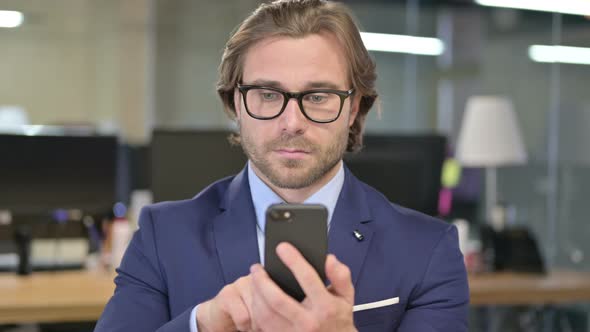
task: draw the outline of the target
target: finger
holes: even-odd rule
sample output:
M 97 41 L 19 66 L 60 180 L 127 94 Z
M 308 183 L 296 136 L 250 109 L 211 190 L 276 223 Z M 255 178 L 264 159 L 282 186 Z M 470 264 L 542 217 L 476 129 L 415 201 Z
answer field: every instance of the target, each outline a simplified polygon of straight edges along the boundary
M 235 301 L 235 309 L 236 315 L 232 317 L 236 327 L 240 331 L 248 331 L 252 330 L 251 307 L 251 295 L 252 289 L 251 282 L 251 278 L 247 277 L 242 277 L 235 282 L 236 289 L 239 294 L 239 300 Z
M 248 309 L 244 298 L 242 294 L 247 292 L 247 287 L 241 279 L 221 291 L 219 298 L 220 304 L 224 310 L 231 319 L 234 325 L 238 330 L 245 331 L 250 330 L 250 313 Z
M 251 272 L 253 287 L 253 302 L 257 302 L 261 309 L 272 313 L 291 325 L 295 322 L 305 320 L 307 313 L 300 303 L 287 294 L 272 280 L 268 274 L 258 263 L 251 267 Z M 267 317 L 268 320 L 273 317 Z M 259 314 L 257 311 L 254 315 Z
M 261 295 L 254 295 L 252 305 L 252 331 L 260 332 L 265 331 L 284 331 L 289 330 L 289 323 L 286 319 L 275 312 L 268 305 L 264 300 Z
M 234 329 L 235 325 L 232 320 L 231 317 L 219 302 L 217 298 L 201 303 L 197 307 L 196 314 L 197 326 L 198 330 L 213 329 L 221 330 L 225 331 Z
M 238 331 L 247 331 L 251 330 L 251 321 L 250 314 L 244 301 L 240 298 L 241 299 L 228 300 L 227 305 L 229 312 L 229 314 L 235 326 Z
M 333 254 L 329 254 L 326 260 L 326 275 L 329 280 L 331 284 L 331 289 L 333 293 L 344 298 L 346 301 L 352 305 L 354 304 L 354 287 L 352 283 L 351 274 L 350 269 L 344 264 L 339 261 Z
M 294 246 L 285 242 L 281 242 L 276 249 L 277 254 L 281 260 L 289 269 L 293 274 L 299 285 L 300 285 L 307 297 L 314 297 L 323 296 L 328 293 L 324 284 L 315 270 Z

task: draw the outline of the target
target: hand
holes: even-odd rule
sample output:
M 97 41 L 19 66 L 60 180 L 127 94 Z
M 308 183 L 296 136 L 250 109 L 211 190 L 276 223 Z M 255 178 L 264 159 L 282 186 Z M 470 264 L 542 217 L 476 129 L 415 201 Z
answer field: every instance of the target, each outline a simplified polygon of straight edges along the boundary
M 221 332 L 250 331 L 254 329 L 251 326 L 250 312 L 251 300 L 251 290 L 252 280 L 250 275 L 238 279 L 234 283 L 227 285 L 219 292 L 215 298 L 200 304 L 196 314 L 197 326 L 199 332 Z
M 353 321 L 354 287 L 353 287 L 349 268 L 337 260 L 334 255 L 327 255 L 325 271 L 331 285 L 327 288 L 311 265 L 305 259 L 296 248 L 287 243 L 282 243 L 277 246 L 277 254 L 283 262 L 292 272 L 307 296 L 301 304 L 282 291 L 278 285 L 272 281 L 264 269 L 258 264 L 251 266 L 251 287 L 252 291 L 251 308 L 251 325 L 255 331 L 356 331 Z

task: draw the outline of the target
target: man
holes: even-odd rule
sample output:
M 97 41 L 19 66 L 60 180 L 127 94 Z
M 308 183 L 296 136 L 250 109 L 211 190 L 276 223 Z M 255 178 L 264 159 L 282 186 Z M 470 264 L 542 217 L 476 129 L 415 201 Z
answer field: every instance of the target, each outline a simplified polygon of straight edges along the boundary
M 467 331 L 468 286 L 461 253 L 458 248 L 456 230 L 447 224 L 390 203 L 380 194 L 354 177 L 342 163 L 343 152 L 357 150 L 361 145 L 364 120 L 376 97 L 374 64 L 362 43 L 357 27 L 346 8 L 339 4 L 317 0 L 290 1 L 286 0 L 262 5 L 244 22 L 227 43 L 221 64 L 218 90 L 227 112 L 238 122 L 240 132 L 237 137 L 249 159 L 246 168 L 236 176 L 216 182 L 191 200 L 157 204 L 144 209 L 140 218 L 140 228 L 131 241 L 115 280 L 117 287 L 97 326 L 96 331 L 402 331 Z M 322 203 L 329 211 L 329 252 L 325 267 L 330 286 L 326 287 L 312 268 L 292 245 L 284 243 L 277 247 L 277 254 L 291 270 L 307 296 L 301 304 L 288 296 L 270 279 L 263 266 L 264 214 L 268 205 L 282 201 L 292 203 Z M 353 306 L 362 304 L 365 309 L 353 312 Z

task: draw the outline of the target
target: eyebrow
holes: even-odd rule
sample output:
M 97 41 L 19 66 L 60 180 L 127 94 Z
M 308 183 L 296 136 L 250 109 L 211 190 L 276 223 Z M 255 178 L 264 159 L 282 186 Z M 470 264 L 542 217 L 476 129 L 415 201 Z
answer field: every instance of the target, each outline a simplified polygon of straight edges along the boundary
M 332 82 L 326 81 L 308 81 L 304 86 L 303 91 L 311 89 L 325 89 L 342 90 L 338 85 Z M 277 88 L 281 89 L 286 90 L 284 86 L 278 81 L 268 80 L 262 79 L 258 79 L 246 84 L 251 85 L 257 85 Z

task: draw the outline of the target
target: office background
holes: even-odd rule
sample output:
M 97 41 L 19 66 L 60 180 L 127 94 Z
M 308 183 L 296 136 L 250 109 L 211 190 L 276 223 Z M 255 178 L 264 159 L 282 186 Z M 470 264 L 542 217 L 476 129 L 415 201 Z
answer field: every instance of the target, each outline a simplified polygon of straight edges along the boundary
M 364 31 L 441 38 L 448 49 L 441 56 L 424 56 L 395 53 L 371 52 L 377 63 L 381 113 L 375 109 L 368 115 L 367 132 L 372 134 L 435 133 L 446 135 L 452 150 L 457 140 L 467 99 L 474 95 L 504 95 L 512 100 L 528 156 L 526 165 L 500 168 L 498 172 L 499 199 L 512 207 L 512 222 L 529 227 L 536 236 L 548 267 L 590 271 L 590 227 L 586 202 L 590 194 L 590 65 L 539 63 L 529 58 L 528 47 L 536 44 L 590 47 L 590 17 L 480 6 L 468 0 L 345 1 L 353 9 Z M 14 29 L 0 29 L 0 107 L 16 106 L 26 111 L 31 124 L 95 126 L 102 132 L 118 134 L 126 143 L 141 145 L 150 142 L 152 128 L 181 129 L 231 129 L 232 125 L 224 114 L 215 92 L 217 69 L 224 44 L 233 29 L 259 2 L 252 0 L 205 1 L 201 0 L 0 0 L 0 9 L 23 11 L 25 18 L 23 25 Z M 483 175 L 475 170 L 476 190 L 483 194 Z

